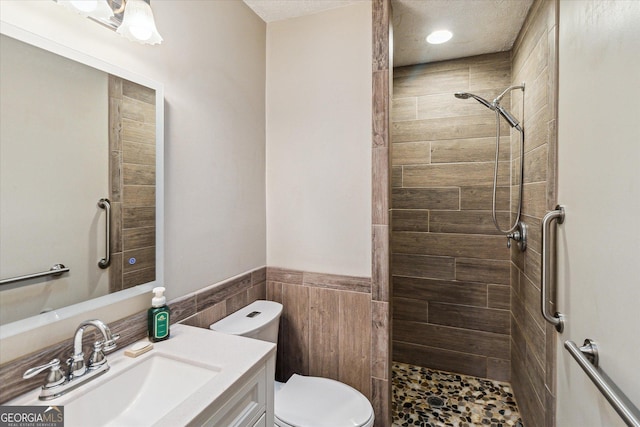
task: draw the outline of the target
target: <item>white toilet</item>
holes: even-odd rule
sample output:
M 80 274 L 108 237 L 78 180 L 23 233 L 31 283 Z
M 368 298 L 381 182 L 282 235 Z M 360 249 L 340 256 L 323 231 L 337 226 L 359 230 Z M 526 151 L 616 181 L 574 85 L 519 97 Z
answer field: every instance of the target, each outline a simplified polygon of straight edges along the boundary
M 352 387 L 337 381 L 325 378 L 305 376 L 295 374 L 285 383 L 275 382 L 275 425 L 279 427 L 371 427 L 374 423 L 373 407 L 366 397 Z M 259 300 L 211 325 L 210 329 L 224 333 L 238 335 L 277 343 L 279 321 L 283 306 L 276 302 Z

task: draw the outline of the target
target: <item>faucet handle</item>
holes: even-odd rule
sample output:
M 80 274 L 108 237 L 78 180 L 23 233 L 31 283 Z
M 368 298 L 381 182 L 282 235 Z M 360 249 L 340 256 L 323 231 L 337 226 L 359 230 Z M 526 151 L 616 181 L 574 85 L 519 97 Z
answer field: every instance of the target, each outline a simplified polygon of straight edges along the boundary
M 116 346 L 116 341 L 121 338 L 119 334 L 112 334 L 111 339 L 104 341 L 100 341 L 102 342 L 104 346 L 102 349 L 104 353 L 108 353 L 115 350 L 117 345 Z
M 60 360 L 56 358 L 44 365 L 43 365 L 28 369 L 23 375 L 23 379 L 27 379 L 31 378 L 47 369 L 51 369 L 47 376 L 45 384 L 42 388 L 48 388 L 56 386 L 63 383 L 66 379 L 64 375 L 60 369 Z
M 106 363 L 106 359 L 103 352 L 104 341 L 95 341 L 92 352 L 87 363 L 88 367 L 90 368 L 102 365 L 102 364 Z

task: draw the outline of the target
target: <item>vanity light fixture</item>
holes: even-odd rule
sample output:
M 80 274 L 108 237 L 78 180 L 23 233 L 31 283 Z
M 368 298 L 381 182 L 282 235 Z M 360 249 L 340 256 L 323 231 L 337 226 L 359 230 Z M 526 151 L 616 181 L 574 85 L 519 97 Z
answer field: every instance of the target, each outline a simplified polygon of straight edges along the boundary
M 440 44 L 444 43 L 448 41 L 452 38 L 453 34 L 450 31 L 446 30 L 439 30 L 431 33 L 426 37 L 426 41 L 431 44 Z
M 58 3 L 75 12 L 88 17 L 93 17 L 97 19 L 104 19 L 108 20 L 115 15 L 114 14 L 112 9 L 107 2 L 107 0 L 58 0 Z
M 158 33 L 150 4 L 150 0 L 53 0 L 69 9 L 74 11 L 116 31 L 116 32 L 132 41 L 138 42 L 142 44 L 160 44 L 163 40 L 159 33 Z
M 116 31 L 117 33 L 122 35 L 130 40 L 139 42 L 145 44 L 160 44 L 163 40 L 156 28 L 152 10 L 149 4 L 143 0 L 125 0 L 125 5 L 123 21 Z

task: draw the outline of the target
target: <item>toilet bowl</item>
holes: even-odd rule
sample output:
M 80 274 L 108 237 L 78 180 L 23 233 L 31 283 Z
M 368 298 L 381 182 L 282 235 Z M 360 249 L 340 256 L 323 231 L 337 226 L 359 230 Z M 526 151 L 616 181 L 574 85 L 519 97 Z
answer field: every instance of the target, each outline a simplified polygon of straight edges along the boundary
M 286 383 L 275 383 L 275 403 L 274 407 L 275 425 L 279 427 L 371 427 L 374 423 L 373 408 L 367 398 L 355 389 L 343 383 L 331 379 L 293 374 Z M 259 300 L 211 325 L 210 329 L 220 332 L 248 337 L 277 343 L 279 319 L 282 311 L 282 305 L 276 302 Z

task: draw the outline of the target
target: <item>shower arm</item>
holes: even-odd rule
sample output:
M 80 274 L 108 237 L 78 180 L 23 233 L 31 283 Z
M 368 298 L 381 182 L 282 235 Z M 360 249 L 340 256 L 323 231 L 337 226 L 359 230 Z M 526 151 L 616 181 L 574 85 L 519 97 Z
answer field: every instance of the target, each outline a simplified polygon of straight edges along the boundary
M 519 89 L 523 91 L 525 90 L 525 84 L 524 82 L 520 85 L 513 85 L 504 90 L 504 91 L 493 100 L 492 105 L 497 106 L 504 96 L 508 93 L 514 90 Z

